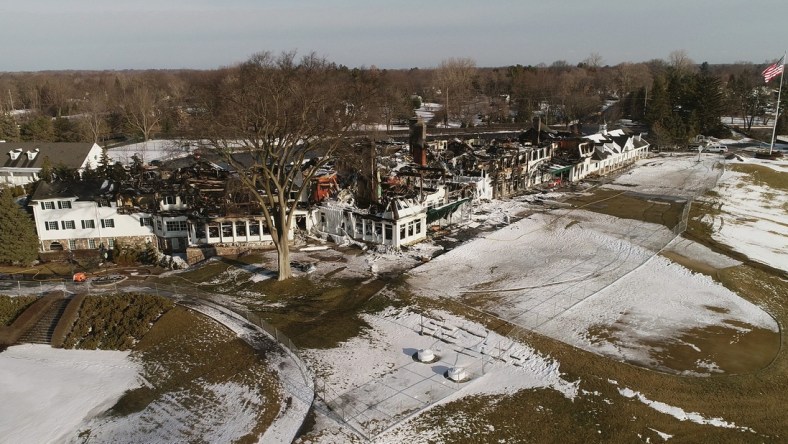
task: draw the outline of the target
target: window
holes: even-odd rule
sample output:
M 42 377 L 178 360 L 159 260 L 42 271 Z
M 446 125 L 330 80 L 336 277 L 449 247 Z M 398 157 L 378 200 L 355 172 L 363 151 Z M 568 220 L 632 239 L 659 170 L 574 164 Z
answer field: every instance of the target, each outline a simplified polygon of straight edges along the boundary
M 88 239 L 88 248 L 93 249 L 97 249 L 95 239 Z
M 176 203 L 176 196 L 168 195 L 169 196 L 165 196 L 164 201 L 165 205 L 175 205 Z
M 54 209 L 54 202 L 41 202 L 41 207 L 43 210 Z
M 53 251 L 62 251 L 63 249 L 63 247 L 61 243 L 56 241 L 50 244 L 50 250 Z
M 218 224 L 210 224 L 208 227 L 208 234 L 210 238 L 218 238 L 219 236 L 219 228 Z
M 162 231 L 162 224 L 160 219 L 157 219 L 156 221 L 157 231 Z
M 229 222 L 223 222 L 222 224 L 221 222 L 222 237 L 228 238 L 233 237 L 233 223 Z
M 249 235 L 252 236 L 259 236 L 260 234 L 260 222 L 256 220 L 251 220 L 247 223 L 249 223 Z
M 72 239 L 73 240 L 68 240 L 68 246 L 69 250 L 75 250 L 76 248 L 76 241 Z
M 406 228 L 404 225 L 400 227 L 400 235 L 399 239 L 401 240 L 405 238 L 406 236 Z
M 198 224 L 196 225 L 195 226 L 195 232 L 196 238 L 200 239 L 204 239 L 206 236 L 205 226 L 202 224 Z
M 114 228 L 114 219 L 110 219 L 112 218 L 108 219 L 102 219 L 101 222 L 102 228 Z
M 81 223 L 82 228 L 85 229 L 94 229 L 95 227 L 95 221 L 93 220 L 82 220 Z
M 420 234 L 421 232 L 421 221 L 419 220 L 415 222 L 415 232 L 416 234 Z
M 166 231 L 170 232 L 171 231 L 187 231 L 188 227 L 187 226 L 187 222 L 185 221 L 167 221 L 166 224 Z
M 152 227 L 153 225 L 153 219 L 150 217 L 141 217 L 140 220 L 140 226 L 145 226 Z
M 108 238 L 108 247 L 111 249 L 113 249 L 115 245 L 115 240 L 114 238 L 110 238 L 109 240 Z
M 385 235 L 385 239 L 388 240 L 392 240 L 393 234 L 393 229 L 392 225 L 388 224 L 386 224 L 384 225 Z
M 50 221 L 52 222 L 45 222 L 45 229 L 48 230 L 58 230 L 58 222 L 54 221 Z
M 362 222 L 360 219 L 356 221 L 355 226 L 355 233 L 361 235 L 359 234 L 363 234 L 363 227 Z
M 75 229 L 75 223 L 73 220 L 70 220 L 66 221 L 61 221 L 61 225 L 63 230 L 70 229 Z
M 71 203 L 70 201 L 58 201 L 58 208 L 61 209 L 70 209 L 72 208 Z
M 408 223 L 408 237 L 410 237 L 414 235 L 414 226 L 413 222 L 409 222 L 411 223 Z
M 380 222 L 375 222 L 374 229 L 375 234 L 379 237 L 380 236 L 382 235 L 382 223 Z
M 242 221 L 239 221 L 235 223 L 236 229 L 236 235 L 239 236 L 246 236 L 246 223 Z

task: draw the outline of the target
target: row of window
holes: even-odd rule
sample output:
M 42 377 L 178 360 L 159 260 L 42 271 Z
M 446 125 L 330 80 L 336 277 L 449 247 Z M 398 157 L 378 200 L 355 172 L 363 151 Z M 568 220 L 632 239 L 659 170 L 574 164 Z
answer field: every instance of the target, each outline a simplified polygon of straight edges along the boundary
M 400 227 L 400 240 L 401 240 L 407 237 L 411 237 L 417 235 L 421 233 L 422 227 L 421 220 L 416 220 L 408 223 L 407 226 L 404 225 Z
M 55 209 L 55 202 L 49 201 L 40 202 L 40 207 L 41 205 L 42 210 L 51 210 Z M 72 209 L 71 201 L 57 201 L 57 209 Z
M 224 238 L 232 238 L 234 235 L 238 237 L 247 236 L 247 231 L 249 236 L 258 236 L 262 233 L 265 234 L 270 234 L 270 232 L 265 224 L 258 220 L 245 221 L 214 223 L 208 225 L 207 238 L 219 238 L 220 236 Z M 206 238 L 206 233 L 204 225 L 196 225 L 195 229 L 197 238 Z
M 66 230 L 75 229 L 76 225 L 74 220 L 66 220 L 62 221 L 48 221 L 44 223 L 45 230 L 60 230 L 58 229 Z M 88 220 L 81 220 L 81 229 L 95 229 L 95 220 L 90 219 Z M 108 219 L 101 219 L 100 222 L 102 228 L 115 228 L 114 219 L 110 218 Z
M 61 243 L 57 241 L 55 241 L 50 244 L 50 251 L 62 251 L 63 247 Z M 87 239 L 87 249 L 98 249 L 96 239 Z M 77 250 L 77 240 L 71 239 L 68 242 L 68 250 Z M 115 245 L 115 239 L 110 237 L 107 241 L 109 249 L 113 249 Z
M 357 218 L 355 222 L 354 233 L 355 236 L 374 236 L 383 240 L 393 240 L 393 225 L 391 224 L 378 221 L 373 221 L 361 218 Z M 422 233 L 422 220 L 416 220 L 401 226 L 399 239 L 402 240 Z M 320 212 L 320 222 L 325 230 L 326 220 L 326 213 Z M 347 229 L 344 221 L 342 221 L 340 227 L 343 232 Z
M 166 231 L 170 232 L 173 231 L 186 231 L 188 230 L 187 223 L 186 221 L 167 221 L 166 224 Z

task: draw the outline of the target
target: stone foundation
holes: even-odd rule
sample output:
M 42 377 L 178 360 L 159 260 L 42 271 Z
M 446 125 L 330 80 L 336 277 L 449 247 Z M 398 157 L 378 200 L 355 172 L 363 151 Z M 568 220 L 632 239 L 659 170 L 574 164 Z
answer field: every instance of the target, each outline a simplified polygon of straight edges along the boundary
M 190 266 L 215 256 L 224 257 L 236 257 L 244 253 L 262 250 L 269 250 L 273 248 L 273 243 L 264 243 L 260 242 L 258 243 L 243 245 L 205 245 L 197 247 L 188 247 L 186 250 L 186 261 Z

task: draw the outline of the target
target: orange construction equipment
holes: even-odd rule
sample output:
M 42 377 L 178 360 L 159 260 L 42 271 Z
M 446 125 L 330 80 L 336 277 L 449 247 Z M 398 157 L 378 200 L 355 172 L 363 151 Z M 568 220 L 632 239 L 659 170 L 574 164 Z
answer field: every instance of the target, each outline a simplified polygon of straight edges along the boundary
M 87 277 L 86 273 L 82 272 L 78 272 L 73 275 L 73 282 L 78 283 L 82 283 L 86 281 Z

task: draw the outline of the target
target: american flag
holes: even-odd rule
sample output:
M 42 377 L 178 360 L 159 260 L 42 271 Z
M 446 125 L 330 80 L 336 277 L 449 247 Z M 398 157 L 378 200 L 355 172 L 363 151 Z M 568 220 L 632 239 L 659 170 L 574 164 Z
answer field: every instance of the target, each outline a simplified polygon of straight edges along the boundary
M 784 61 L 785 55 L 776 63 L 771 65 L 764 70 L 762 74 L 764 78 L 767 83 L 773 78 L 783 73 L 784 69 Z

